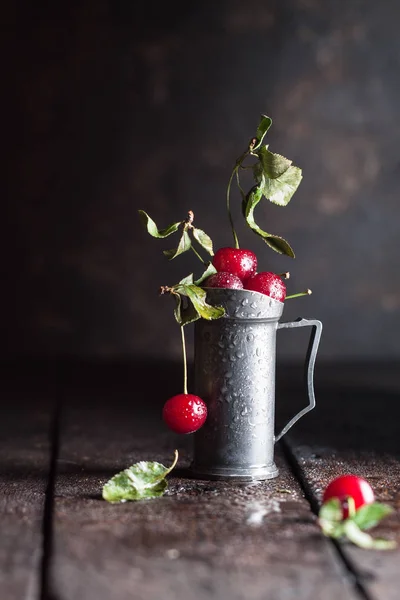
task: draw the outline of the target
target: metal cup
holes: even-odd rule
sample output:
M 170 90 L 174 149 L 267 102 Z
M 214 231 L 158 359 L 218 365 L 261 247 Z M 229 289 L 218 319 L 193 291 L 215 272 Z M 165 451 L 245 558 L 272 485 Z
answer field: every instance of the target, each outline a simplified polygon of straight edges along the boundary
M 313 379 L 314 364 L 322 330 L 322 322 L 315 320 L 299 319 L 293 322 L 279 323 L 284 304 L 256 291 L 209 288 L 207 292 L 207 302 L 213 305 L 224 306 L 225 316 L 212 322 L 201 318 L 195 324 L 194 386 L 196 394 L 206 402 L 208 409 L 207 421 L 200 430 L 194 434 L 194 453 L 190 471 L 197 477 L 208 479 L 228 479 L 238 481 L 250 481 L 270 479 L 278 476 L 279 472 L 274 461 L 274 445 L 298 419 L 315 407 Z M 275 411 L 276 330 L 283 328 L 294 328 L 312 326 L 312 331 L 306 361 L 307 388 L 309 404 L 293 417 L 278 435 L 274 435 Z

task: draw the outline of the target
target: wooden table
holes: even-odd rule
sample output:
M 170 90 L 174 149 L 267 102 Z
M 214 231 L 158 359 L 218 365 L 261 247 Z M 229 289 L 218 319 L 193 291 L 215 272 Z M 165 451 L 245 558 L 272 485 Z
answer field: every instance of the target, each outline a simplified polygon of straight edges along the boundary
M 135 600 L 272 599 L 342 600 L 355 599 L 398 600 L 400 596 L 400 550 L 384 552 L 363 550 L 347 543 L 337 543 L 321 535 L 316 516 L 324 487 L 332 477 L 349 471 L 369 479 L 379 500 L 391 504 L 396 510 L 372 533 L 400 541 L 400 444 L 399 437 L 400 397 L 399 364 L 317 364 L 315 378 L 317 408 L 298 423 L 278 446 L 276 456 L 281 475 L 275 480 L 248 485 L 190 479 L 184 475 L 191 458 L 191 436 L 178 436 L 167 431 L 160 418 L 164 400 L 181 390 L 181 364 L 48 362 L 42 363 L 4 362 L 1 368 L 1 485 L 0 600 Z M 156 460 L 168 465 L 177 447 L 180 462 L 169 478 L 169 490 L 161 499 L 113 505 L 103 501 L 100 490 L 109 477 L 138 460 Z M 278 368 L 277 399 L 277 428 L 305 402 L 300 367 L 286 364 Z

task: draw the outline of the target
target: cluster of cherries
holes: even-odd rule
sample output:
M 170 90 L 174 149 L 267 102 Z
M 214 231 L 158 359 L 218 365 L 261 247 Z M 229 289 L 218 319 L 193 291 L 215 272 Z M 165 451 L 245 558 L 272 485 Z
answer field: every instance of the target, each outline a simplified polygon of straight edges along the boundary
M 213 257 L 213 265 L 217 271 L 203 282 L 203 287 L 237 289 L 244 289 L 261 293 L 281 302 L 285 301 L 286 293 L 286 287 L 280 275 L 270 272 L 263 272 L 257 273 L 257 257 L 251 250 L 225 247 L 218 250 Z M 165 404 L 163 410 L 163 419 L 167 426 L 176 433 L 185 434 L 194 433 L 204 424 L 207 417 L 207 406 L 201 398 L 192 394 L 179 394 L 170 398 Z
M 213 265 L 218 272 L 209 277 L 204 283 L 204 287 L 242 289 L 259 292 L 277 300 L 283 302 L 286 296 L 286 287 L 281 277 L 273 272 L 263 272 L 257 273 L 257 257 L 252 251 L 245 249 L 239 249 L 228 247 L 224 247 L 217 251 L 213 259 Z

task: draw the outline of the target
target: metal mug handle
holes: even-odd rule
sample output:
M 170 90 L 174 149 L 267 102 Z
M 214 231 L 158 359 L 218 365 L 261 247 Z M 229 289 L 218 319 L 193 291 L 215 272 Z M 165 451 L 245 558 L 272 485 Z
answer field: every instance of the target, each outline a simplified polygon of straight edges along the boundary
M 275 436 L 275 442 L 279 441 L 296 422 L 303 416 L 314 408 L 316 404 L 315 399 L 313 379 L 314 367 L 322 330 L 322 323 L 318 320 L 310 320 L 299 317 L 296 321 L 290 322 L 278 323 L 277 329 L 288 328 L 293 328 L 311 326 L 312 330 L 310 337 L 305 364 L 305 371 L 308 394 L 309 402 L 308 406 L 304 408 L 295 416 L 291 419 L 277 436 Z

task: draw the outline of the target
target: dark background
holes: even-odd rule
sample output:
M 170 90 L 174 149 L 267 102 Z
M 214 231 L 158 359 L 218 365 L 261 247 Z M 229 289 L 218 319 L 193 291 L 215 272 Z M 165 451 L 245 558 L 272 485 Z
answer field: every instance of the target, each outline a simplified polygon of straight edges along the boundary
M 325 326 L 319 356 L 326 360 L 399 359 L 400 274 L 397 267 L 399 240 L 400 45 L 398 30 L 400 5 L 397 1 L 239 0 L 193 3 L 82 0 L 78 2 L 15 2 L 3 7 L 2 61 L 3 141 L 7 211 L 1 225 L 3 283 L 1 299 L 4 356 L 117 358 L 142 356 L 174 359 L 181 356 L 179 329 L 173 318 L 173 300 L 157 295 L 160 284 L 172 284 L 199 267 L 193 254 L 168 262 L 161 251 L 174 245 L 171 237 L 163 241 L 149 237 L 138 219 L 138 209 L 145 209 L 160 227 L 185 218 L 189 208 L 195 212 L 196 224 L 212 237 L 216 248 L 232 243 L 225 207 L 225 189 L 235 161 L 253 135 L 262 112 L 274 119 L 267 139 L 271 150 L 286 155 L 303 169 L 304 179 L 288 207 L 281 208 L 264 201 L 257 210 L 257 221 L 264 228 L 289 240 L 296 252 L 295 260 L 274 253 L 240 221 L 240 197 L 233 192 L 233 210 L 241 243 L 258 253 L 260 270 L 291 271 L 288 294 L 310 287 L 314 295 L 286 302 L 285 321 L 299 316 L 320 318 Z M 298 359 L 305 350 L 294 334 L 281 334 L 280 351 L 286 359 Z

